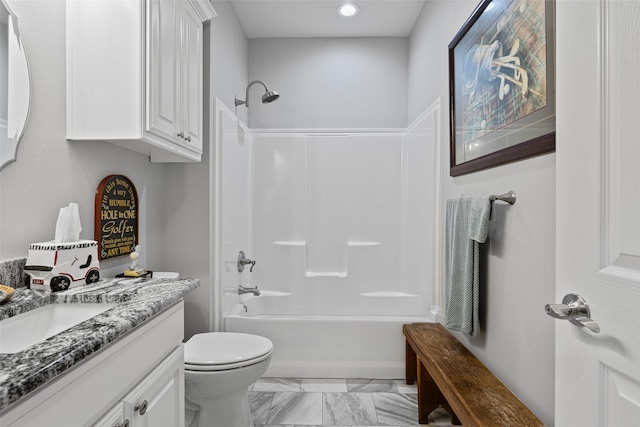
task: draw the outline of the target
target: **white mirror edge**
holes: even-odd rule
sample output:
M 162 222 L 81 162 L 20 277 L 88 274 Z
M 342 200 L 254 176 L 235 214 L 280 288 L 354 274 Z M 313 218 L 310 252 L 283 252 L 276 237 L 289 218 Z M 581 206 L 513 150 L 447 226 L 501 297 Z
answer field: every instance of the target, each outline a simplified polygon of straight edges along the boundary
M 29 68 L 23 41 L 20 35 L 19 19 L 11 7 L 6 0 L 0 0 L 1 6 L 5 8 L 10 16 L 13 28 L 13 32 L 16 36 L 16 55 L 19 60 L 19 64 L 15 64 L 14 70 L 18 70 L 27 76 L 21 82 L 16 85 L 20 87 L 19 94 L 14 99 L 17 101 L 15 109 L 19 118 L 19 124 L 15 128 L 14 137 L 5 141 L 1 141 L 0 150 L 0 169 L 17 160 L 17 151 L 19 143 L 23 135 L 29 117 L 31 93 L 31 77 L 29 72 Z M 10 70 L 9 74 L 13 73 Z

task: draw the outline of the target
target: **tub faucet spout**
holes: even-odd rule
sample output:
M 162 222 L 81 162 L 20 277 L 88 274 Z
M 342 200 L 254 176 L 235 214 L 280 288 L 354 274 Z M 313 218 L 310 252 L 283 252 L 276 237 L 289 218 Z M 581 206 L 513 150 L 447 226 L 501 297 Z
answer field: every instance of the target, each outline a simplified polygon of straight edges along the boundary
M 253 295 L 258 296 L 260 295 L 260 292 L 257 286 L 253 287 L 245 287 L 241 285 L 240 284 L 238 294 L 240 295 L 249 293 L 253 293 Z

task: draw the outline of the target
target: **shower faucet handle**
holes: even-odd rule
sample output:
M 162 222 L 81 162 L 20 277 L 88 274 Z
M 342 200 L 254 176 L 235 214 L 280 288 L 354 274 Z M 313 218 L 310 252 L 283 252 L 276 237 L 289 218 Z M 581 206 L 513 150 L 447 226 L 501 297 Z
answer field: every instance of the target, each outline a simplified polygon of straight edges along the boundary
M 251 265 L 250 270 L 251 273 L 257 261 L 246 258 L 244 251 L 241 250 L 238 255 L 237 262 L 238 273 L 239 272 L 243 272 L 245 264 L 246 265 Z

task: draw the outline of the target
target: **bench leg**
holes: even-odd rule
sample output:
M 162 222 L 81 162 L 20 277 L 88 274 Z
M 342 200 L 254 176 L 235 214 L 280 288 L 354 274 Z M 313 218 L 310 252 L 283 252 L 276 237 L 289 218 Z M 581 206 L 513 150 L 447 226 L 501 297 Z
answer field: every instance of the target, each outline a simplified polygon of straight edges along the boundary
M 450 414 L 451 418 L 451 424 L 454 425 L 460 425 L 462 424 L 456 415 L 451 407 L 445 399 L 445 403 L 442 404 L 442 407 Z
M 413 385 L 415 380 L 417 377 L 417 357 L 415 352 L 407 340 L 406 345 L 406 359 L 405 370 L 406 384 Z
M 461 424 L 448 402 L 437 386 L 435 382 L 420 361 L 416 357 L 418 374 L 418 415 L 420 424 L 428 424 L 428 416 L 436 409 L 441 406 L 451 415 L 451 421 L 452 425 L 459 425 Z
M 429 414 L 439 407 L 442 403 L 446 401 L 435 383 L 421 362 L 417 359 L 418 383 L 417 387 L 418 391 L 418 406 L 419 424 L 428 424 L 428 418 Z

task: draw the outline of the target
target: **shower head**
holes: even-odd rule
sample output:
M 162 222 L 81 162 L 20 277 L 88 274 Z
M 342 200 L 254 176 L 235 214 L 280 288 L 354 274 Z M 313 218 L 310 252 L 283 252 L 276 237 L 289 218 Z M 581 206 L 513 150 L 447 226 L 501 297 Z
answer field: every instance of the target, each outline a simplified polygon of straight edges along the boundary
M 254 80 L 247 85 L 246 91 L 246 95 L 245 100 L 240 100 L 236 98 L 235 101 L 235 106 L 244 105 L 248 108 L 249 106 L 249 89 L 255 84 L 261 84 L 265 89 L 265 93 L 262 97 L 262 102 L 266 104 L 266 103 L 270 103 L 275 101 L 281 96 L 277 92 L 269 90 L 265 83 L 258 80 Z
M 277 92 L 269 90 L 262 97 L 262 103 L 266 104 L 269 103 L 276 101 L 280 96 Z

